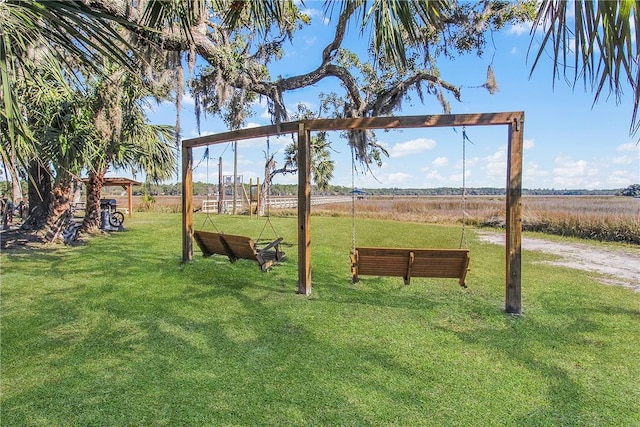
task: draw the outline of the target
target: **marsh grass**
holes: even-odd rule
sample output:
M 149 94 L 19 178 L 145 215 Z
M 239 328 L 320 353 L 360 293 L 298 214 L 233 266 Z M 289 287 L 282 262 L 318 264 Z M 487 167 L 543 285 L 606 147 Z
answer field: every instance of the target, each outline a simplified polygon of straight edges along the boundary
M 547 425 L 606 426 L 639 425 L 640 377 L 640 299 L 628 289 L 601 286 L 585 273 L 544 264 L 548 255 L 526 252 L 523 259 L 523 317 L 504 315 L 504 250 L 498 246 L 482 243 L 470 235 L 471 267 L 466 291 L 452 280 L 415 279 L 406 287 L 399 278 L 365 277 L 355 286 L 350 283 L 348 253 L 351 243 L 351 220 L 346 217 L 312 217 L 313 293 L 308 297 L 296 295 L 296 218 L 272 218 L 275 230 L 286 239 L 289 260 L 264 275 L 252 261 L 231 263 L 220 257 L 204 258 L 196 253 L 192 263 L 181 265 L 180 214 L 138 213 L 126 222 L 127 232 L 92 238 L 79 247 L 52 246 L 40 251 L 25 250 L 2 253 L 0 376 L 3 384 L 0 405 L 2 426 L 145 425 L 162 426 L 351 425 L 474 425 Z M 357 225 L 357 241 L 370 245 L 456 247 L 460 228 L 359 218 Z M 258 237 L 264 221 L 224 215 L 213 218 L 218 229 Z M 204 215 L 195 215 L 196 228 L 204 225 Z
M 595 240 L 640 244 L 640 200 L 629 197 L 601 196 L 526 196 L 522 198 L 523 212 L 523 230 Z M 357 201 L 355 205 L 357 217 L 444 224 L 462 223 L 463 219 L 462 201 L 460 197 L 439 196 L 435 197 L 403 198 L 374 198 Z M 487 196 L 470 196 L 465 202 L 465 223 L 472 226 L 491 227 L 505 227 L 505 201 L 503 197 Z M 351 215 L 351 203 L 320 206 L 313 212 L 318 215 Z
M 563 236 L 594 240 L 640 244 L 640 200 L 629 197 L 609 196 L 524 196 L 522 200 L 523 210 L 523 230 Z M 436 224 L 460 224 L 463 220 L 462 198 L 458 196 L 390 197 L 370 197 L 355 201 L 356 217 L 365 218 Z M 464 218 L 465 223 L 472 226 L 504 228 L 505 224 L 505 198 L 500 196 L 468 196 L 465 201 Z M 171 213 L 181 212 L 181 202 L 178 196 L 158 196 L 155 203 L 150 205 L 135 197 L 135 210 Z M 352 212 L 352 203 L 340 203 L 312 207 L 312 211 L 314 216 L 350 216 Z M 282 217 L 297 217 L 296 209 L 273 209 L 271 215 Z M 200 206 L 203 196 L 194 198 L 194 206 Z

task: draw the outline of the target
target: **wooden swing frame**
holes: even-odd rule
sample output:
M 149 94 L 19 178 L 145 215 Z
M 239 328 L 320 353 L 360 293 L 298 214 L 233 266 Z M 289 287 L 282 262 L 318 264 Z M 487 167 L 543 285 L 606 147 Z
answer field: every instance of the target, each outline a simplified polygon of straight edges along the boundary
M 193 257 L 193 184 L 192 180 L 193 148 L 209 145 L 276 135 L 297 133 L 298 143 L 298 293 L 307 295 L 311 294 L 311 235 L 310 222 L 311 200 L 311 173 L 310 144 L 312 131 L 328 131 L 473 126 L 489 126 L 502 125 L 508 128 L 507 144 L 506 209 L 506 223 L 505 254 L 506 258 L 505 285 L 505 311 L 514 314 L 521 314 L 521 258 L 522 208 L 521 204 L 522 184 L 522 158 L 524 138 L 524 112 L 513 112 L 383 117 L 303 120 L 221 133 L 186 140 L 182 141 L 182 262 L 190 262 Z

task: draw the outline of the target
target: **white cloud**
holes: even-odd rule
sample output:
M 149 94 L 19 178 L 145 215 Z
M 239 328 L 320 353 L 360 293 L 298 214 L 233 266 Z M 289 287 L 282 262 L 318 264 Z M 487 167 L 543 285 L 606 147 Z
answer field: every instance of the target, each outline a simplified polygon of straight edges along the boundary
M 199 135 L 196 129 L 192 129 L 189 133 L 190 136 L 194 138 L 202 136 L 212 135 L 216 133 L 215 131 L 210 130 L 202 131 L 202 129 Z
M 640 144 L 638 144 L 633 142 L 629 142 L 627 143 L 621 144 L 616 147 L 616 151 L 627 152 L 636 152 L 640 157 Z
M 284 174 L 280 174 L 275 177 L 274 178 L 274 183 L 278 184 L 289 185 L 296 184 L 298 183 L 298 179 L 297 174 L 290 174 L 282 175 Z
M 205 182 L 205 183 L 209 181 L 210 177 L 207 176 L 206 172 L 195 172 L 193 175 L 192 180 L 195 182 Z
M 554 175 L 557 177 L 571 178 L 587 176 L 594 176 L 598 174 L 598 170 L 594 168 L 590 168 L 588 162 L 584 160 L 579 160 L 575 161 L 568 157 L 560 157 L 555 159 L 556 166 L 553 170 Z
M 269 120 L 271 119 L 271 115 L 268 109 L 269 108 L 264 108 L 259 116 L 261 119 L 265 119 Z
M 622 165 L 626 165 L 630 164 L 634 162 L 634 160 L 632 157 L 624 156 L 618 156 L 620 157 L 615 157 L 612 159 L 612 163 L 615 164 Z
M 506 169 L 507 149 L 506 145 L 501 145 L 499 150 L 483 159 L 484 164 L 483 169 L 486 170 L 488 177 L 506 177 Z
M 553 170 L 553 181 L 556 186 L 562 188 L 597 188 L 602 184 L 596 177 L 600 174 L 598 169 L 590 166 L 586 160 L 574 160 L 569 157 L 563 156 L 555 159 L 556 166 Z
M 381 180 L 386 184 L 393 186 L 407 183 L 412 177 L 412 175 L 402 172 L 397 172 L 395 173 L 388 174 Z
M 262 182 L 263 177 L 261 176 L 254 170 L 244 169 L 246 170 L 240 170 L 238 173 L 239 176 L 242 176 L 243 183 L 248 184 L 251 180 L 255 185 L 256 181 L 257 177 L 258 179 L 259 177 Z M 250 162 L 249 162 L 241 164 L 246 168 L 246 167 L 252 163 Z M 233 175 L 232 171 L 229 175 Z
M 436 146 L 436 142 L 434 140 L 425 138 L 420 138 L 412 140 L 405 142 L 396 144 L 391 148 L 390 153 L 390 157 L 400 157 L 412 155 L 427 151 L 432 149 Z
M 511 51 L 510 49 L 510 54 L 515 55 L 519 53 L 517 48 L 516 47 L 512 47 Z
M 524 149 L 530 149 L 534 147 L 535 145 L 535 143 L 533 139 L 528 139 L 524 140 Z
M 620 144 L 616 147 L 616 151 L 632 151 L 638 149 L 638 148 L 635 143 L 630 142 L 628 143 Z
M 425 171 L 426 173 L 423 178 L 423 186 L 428 188 L 431 187 L 436 187 L 441 185 L 446 179 L 436 170 L 429 170 L 428 167 Z
M 182 98 L 182 105 L 188 105 L 192 106 L 195 105 L 195 101 L 194 98 L 190 92 L 188 92 L 184 94 Z
M 525 178 L 536 177 L 542 177 L 549 176 L 550 172 L 548 170 L 540 169 L 540 167 L 537 163 L 533 162 L 528 162 L 523 169 L 523 175 Z
M 616 170 L 607 175 L 606 180 L 606 186 L 611 188 L 626 187 L 631 184 L 637 183 L 640 175 L 629 170 Z
M 554 186 L 547 180 L 551 175 L 550 171 L 545 169 L 541 169 L 539 164 L 532 162 L 527 162 L 523 167 L 523 188 L 546 188 Z
M 272 154 L 275 151 L 279 151 L 292 142 L 296 142 L 294 140 L 296 137 L 289 134 L 283 135 L 273 136 L 269 138 L 270 150 Z
M 513 24 L 509 29 L 507 32 L 514 35 L 519 36 L 530 33 L 532 28 L 532 23 L 528 22 L 527 23 L 523 23 Z
M 447 166 L 449 162 L 447 157 L 438 157 L 432 161 L 433 166 L 438 167 L 442 167 Z
M 478 157 L 473 157 L 471 158 L 467 158 L 466 161 L 466 166 L 468 167 L 472 167 L 478 164 L 482 160 Z
M 249 148 L 260 148 L 266 151 L 267 149 L 266 138 L 252 138 L 250 139 L 244 139 L 238 142 L 238 147 L 239 153 L 242 149 Z M 270 144 L 271 146 L 271 139 Z

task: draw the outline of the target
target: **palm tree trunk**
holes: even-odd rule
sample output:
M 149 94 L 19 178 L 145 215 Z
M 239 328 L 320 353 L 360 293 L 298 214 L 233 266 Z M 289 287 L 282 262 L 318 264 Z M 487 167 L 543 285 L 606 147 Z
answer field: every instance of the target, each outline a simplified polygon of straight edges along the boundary
M 46 221 L 52 197 L 52 191 L 51 172 L 38 160 L 34 160 L 30 162 L 28 169 L 28 202 L 30 214 L 28 220 L 23 225 L 24 228 L 33 229 L 38 229 L 42 228 Z
M 14 158 L 11 164 L 8 165 L 8 172 L 11 179 L 12 185 L 12 199 L 15 206 L 23 199 L 22 192 L 22 186 L 20 181 L 20 177 L 16 165 L 18 161 Z
M 50 230 L 57 230 L 61 218 L 69 208 L 72 190 L 71 189 L 71 181 L 70 177 L 60 181 L 53 187 L 52 194 L 52 199 L 49 208 L 46 224 L 46 228 Z
M 104 183 L 105 170 L 98 172 L 89 172 L 88 180 L 86 184 L 87 197 L 86 202 L 86 211 L 82 227 L 82 231 L 88 232 L 89 231 L 93 231 L 99 228 L 100 224 L 100 203 L 101 193 Z

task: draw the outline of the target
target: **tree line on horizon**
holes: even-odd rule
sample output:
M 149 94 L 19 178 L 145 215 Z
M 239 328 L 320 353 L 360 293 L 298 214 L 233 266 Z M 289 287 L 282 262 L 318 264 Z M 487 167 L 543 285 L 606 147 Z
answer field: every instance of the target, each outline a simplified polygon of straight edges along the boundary
M 545 188 L 531 189 L 523 188 L 521 194 L 531 196 L 623 196 L 640 197 L 640 184 L 634 184 L 625 188 L 609 189 L 565 189 Z M 386 188 L 360 188 L 367 196 L 459 196 L 463 193 L 461 187 L 405 188 L 390 187 Z M 166 195 L 171 196 L 178 196 L 182 194 L 181 182 L 170 184 L 153 184 L 143 187 L 134 187 L 133 195 L 143 195 L 148 194 L 156 196 Z M 505 188 L 489 187 L 475 187 L 465 189 L 468 196 L 502 196 L 506 195 Z M 317 195 L 352 195 L 352 187 L 333 185 L 329 185 L 325 190 L 319 190 L 316 186 L 312 186 L 312 194 Z M 205 182 L 193 182 L 193 196 L 215 196 L 218 190 L 216 185 L 209 184 Z M 273 196 L 297 196 L 297 184 L 272 184 L 271 189 Z M 105 194 L 116 195 L 120 194 L 121 190 L 117 188 L 104 189 Z M 245 189 L 248 193 L 248 184 Z

